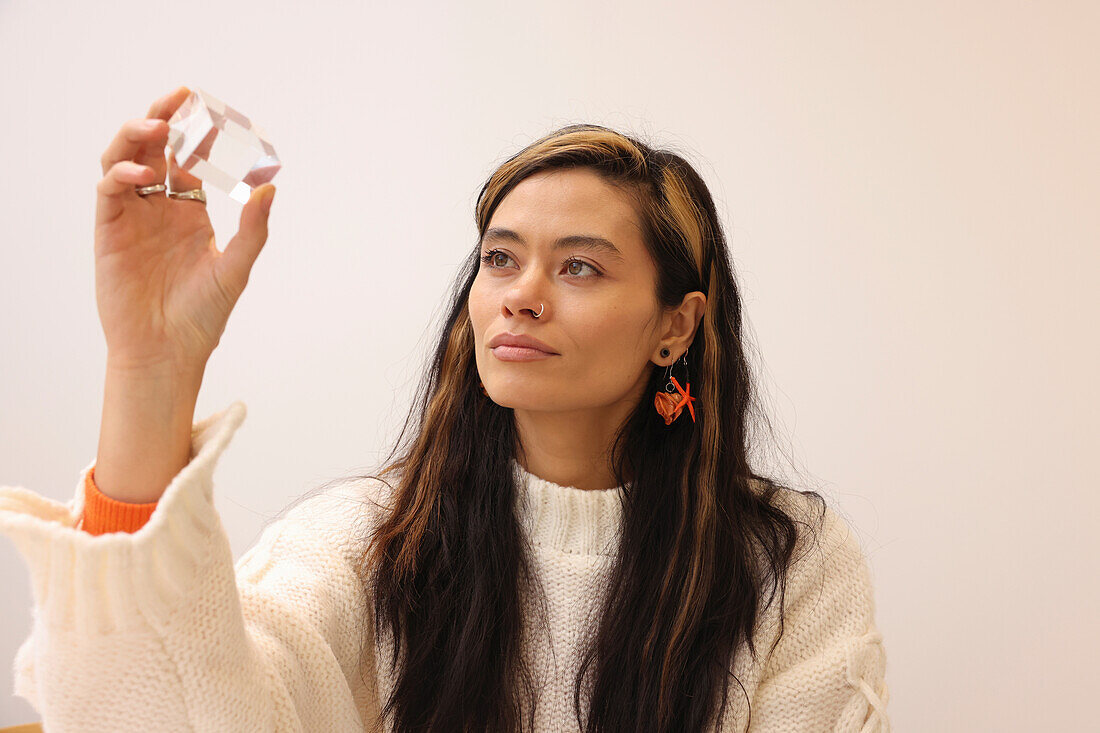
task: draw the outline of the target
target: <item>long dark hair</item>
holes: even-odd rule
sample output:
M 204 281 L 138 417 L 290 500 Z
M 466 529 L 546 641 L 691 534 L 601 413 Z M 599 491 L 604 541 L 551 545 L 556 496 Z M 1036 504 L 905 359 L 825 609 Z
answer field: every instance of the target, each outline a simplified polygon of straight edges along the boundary
M 802 523 L 781 509 L 772 497 L 789 488 L 749 467 L 749 415 L 762 415 L 743 343 L 741 298 L 715 205 L 702 179 L 684 158 L 596 124 L 568 125 L 537 140 L 499 165 L 480 189 L 475 216 L 480 241 L 499 202 L 525 177 L 548 169 L 586 167 L 631 196 L 641 221 L 645 245 L 656 264 L 658 301 L 676 307 L 687 292 L 702 291 L 708 296 L 704 313 L 686 358 L 696 402 L 697 423 L 683 417 L 667 427 L 649 399 L 641 400 L 614 441 L 614 472 L 620 484 L 631 483 L 624 493 L 620 542 L 607 583 L 605 604 L 574 682 L 574 707 L 579 728 L 587 733 L 622 731 L 702 731 L 722 719 L 730 687 L 734 656 L 743 646 L 757 659 L 753 635 L 760 613 L 778 596 L 782 608 L 788 570 Z M 532 728 L 537 700 L 520 644 L 525 594 L 537 593 L 515 505 L 518 495 L 512 465 L 517 443 L 513 410 L 496 404 L 480 390 L 467 298 L 479 267 L 479 240 L 458 274 L 432 355 L 398 439 L 377 473 L 354 478 L 375 480 L 389 488 L 387 511 L 360 536 L 359 570 L 373 621 L 363 638 L 364 659 L 375 639 L 387 639 L 394 684 L 381 709 L 395 731 L 519 731 Z M 646 396 L 665 386 L 665 368 L 654 366 Z M 823 518 L 826 504 L 818 492 L 799 491 L 820 501 Z

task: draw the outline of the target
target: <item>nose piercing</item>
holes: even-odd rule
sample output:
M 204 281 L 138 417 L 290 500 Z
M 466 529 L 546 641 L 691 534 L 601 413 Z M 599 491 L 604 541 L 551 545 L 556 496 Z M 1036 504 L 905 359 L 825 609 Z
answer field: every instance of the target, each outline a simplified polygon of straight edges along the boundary
M 540 304 L 540 311 L 538 314 L 534 314 L 532 309 L 533 316 L 534 318 L 538 318 L 542 315 L 544 308 L 544 304 Z

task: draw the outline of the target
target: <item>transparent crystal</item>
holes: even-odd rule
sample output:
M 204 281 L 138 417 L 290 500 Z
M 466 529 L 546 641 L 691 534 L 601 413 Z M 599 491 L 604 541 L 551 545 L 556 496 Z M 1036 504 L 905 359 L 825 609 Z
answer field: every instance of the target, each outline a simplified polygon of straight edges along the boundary
M 224 191 L 234 200 L 242 204 L 246 202 L 254 188 L 271 181 L 280 168 L 281 164 L 266 134 L 245 116 L 209 94 L 196 88 L 169 119 L 168 144 L 180 169 Z

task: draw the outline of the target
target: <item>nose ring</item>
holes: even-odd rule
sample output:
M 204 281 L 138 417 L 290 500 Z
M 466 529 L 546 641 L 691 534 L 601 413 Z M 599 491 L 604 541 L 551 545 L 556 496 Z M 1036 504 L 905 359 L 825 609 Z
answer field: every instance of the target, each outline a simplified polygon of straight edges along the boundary
M 544 304 L 540 304 L 540 312 L 537 314 L 532 313 L 534 318 L 538 318 L 542 315 L 544 308 Z

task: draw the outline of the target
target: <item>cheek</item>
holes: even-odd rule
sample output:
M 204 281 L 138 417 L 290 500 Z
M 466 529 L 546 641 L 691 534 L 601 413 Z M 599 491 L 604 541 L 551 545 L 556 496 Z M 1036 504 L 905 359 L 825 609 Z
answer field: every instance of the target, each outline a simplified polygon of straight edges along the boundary
M 610 367 L 618 363 L 629 364 L 636 360 L 637 355 L 646 350 L 645 340 L 647 336 L 642 329 L 643 317 L 629 312 L 618 312 L 612 309 L 604 312 L 604 317 L 588 319 L 572 325 L 571 332 L 576 334 L 582 352 L 593 360 L 597 360 Z
M 479 342 L 491 316 L 492 307 L 483 287 L 479 287 L 476 279 L 467 298 L 467 308 L 475 340 Z

